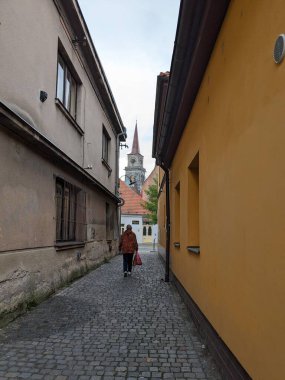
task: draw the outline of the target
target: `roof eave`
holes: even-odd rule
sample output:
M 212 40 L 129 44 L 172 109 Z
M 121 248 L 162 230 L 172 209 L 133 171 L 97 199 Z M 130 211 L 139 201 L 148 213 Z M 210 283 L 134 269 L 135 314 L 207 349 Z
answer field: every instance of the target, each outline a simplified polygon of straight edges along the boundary
M 153 154 L 158 162 L 162 162 L 166 167 L 170 166 L 174 156 L 182 134 L 192 109 L 211 55 L 228 7 L 230 0 L 219 0 L 218 2 L 214 0 L 182 0 L 181 2 L 174 50 L 172 59 L 169 83 L 166 102 L 160 136 L 156 136 L 157 139 L 156 144 L 153 148 Z
M 161 119 L 164 108 L 164 104 L 162 104 L 164 100 L 164 103 L 165 103 L 164 94 L 167 90 L 169 79 L 169 75 L 166 76 L 161 74 L 157 76 L 156 94 L 155 105 L 154 121 L 153 130 L 153 136 L 152 153 L 152 157 L 155 158 L 155 153 L 157 149 L 157 141 L 159 140 L 159 136 L 161 129 Z
M 43 157 L 48 158 L 50 162 L 63 166 L 65 169 L 69 170 L 75 174 L 78 180 L 80 180 L 84 183 L 88 183 L 95 186 L 98 190 L 118 204 L 122 201 L 118 197 L 108 189 L 100 182 L 55 145 L 37 129 L 21 116 L 14 111 L 9 105 L 0 100 L 0 126 L 4 131 L 12 133 L 18 138 L 34 150 Z

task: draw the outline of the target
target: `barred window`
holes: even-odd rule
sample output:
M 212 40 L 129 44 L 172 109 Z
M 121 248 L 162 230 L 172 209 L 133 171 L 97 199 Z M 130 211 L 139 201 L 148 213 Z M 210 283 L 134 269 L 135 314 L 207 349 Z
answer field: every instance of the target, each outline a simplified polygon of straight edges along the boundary
M 73 241 L 82 241 L 86 240 L 86 211 L 85 198 L 86 200 L 85 192 L 71 184 L 57 177 L 56 184 L 56 242 Z

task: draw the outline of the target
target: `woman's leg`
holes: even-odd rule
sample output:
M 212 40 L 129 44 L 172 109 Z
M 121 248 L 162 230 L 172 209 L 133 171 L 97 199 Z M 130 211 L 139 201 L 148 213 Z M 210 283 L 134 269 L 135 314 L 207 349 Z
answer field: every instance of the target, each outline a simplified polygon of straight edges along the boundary
M 128 271 L 131 272 L 132 270 L 133 257 L 133 253 L 129 253 L 128 256 Z
M 127 272 L 128 268 L 128 254 L 123 254 L 123 271 L 126 272 Z

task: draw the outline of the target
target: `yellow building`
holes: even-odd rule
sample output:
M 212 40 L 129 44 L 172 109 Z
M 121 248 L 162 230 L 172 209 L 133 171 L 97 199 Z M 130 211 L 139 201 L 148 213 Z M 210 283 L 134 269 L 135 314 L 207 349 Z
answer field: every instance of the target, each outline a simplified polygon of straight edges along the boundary
M 223 366 L 225 379 L 237 379 L 278 380 L 285 379 L 285 241 L 284 236 L 285 214 L 285 178 L 284 174 L 285 152 L 284 146 L 285 136 L 285 63 L 282 59 L 284 53 L 285 13 L 285 1 L 256 0 L 181 1 L 176 38 L 171 67 L 170 76 L 163 74 L 158 76 L 154 131 L 153 154 L 157 162 L 166 172 L 160 188 L 159 209 L 160 253 L 170 259 L 170 273 L 184 297 L 196 322 L 207 339 L 208 345 Z M 169 204 L 166 198 L 169 185 Z

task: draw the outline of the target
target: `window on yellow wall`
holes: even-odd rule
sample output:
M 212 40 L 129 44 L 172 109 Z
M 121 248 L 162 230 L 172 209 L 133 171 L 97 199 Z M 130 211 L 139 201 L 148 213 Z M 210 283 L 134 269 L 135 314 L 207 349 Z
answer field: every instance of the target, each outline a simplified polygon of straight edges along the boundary
M 194 158 L 189 166 L 188 173 L 188 237 L 189 243 L 187 247 L 189 251 L 199 254 L 200 252 L 199 226 L 199 151 Z
M 179 181 L 175 188 L 174 210 L 174 244 L 176 248 L 180 247 L 180 183 Z

